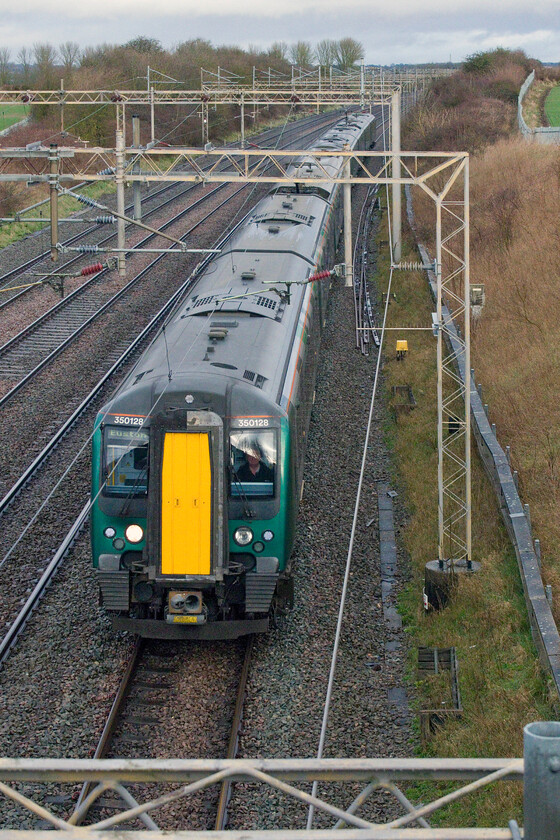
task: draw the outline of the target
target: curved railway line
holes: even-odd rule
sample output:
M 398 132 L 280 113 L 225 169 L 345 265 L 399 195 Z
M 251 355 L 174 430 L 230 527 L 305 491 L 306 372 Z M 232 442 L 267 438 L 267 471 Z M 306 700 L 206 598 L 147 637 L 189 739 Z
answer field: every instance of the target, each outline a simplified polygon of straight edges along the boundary
M 182 198 L 191 191 L 200 191 L 202 187 L 198 184 L 180 185 L 171 183 L 151 190 L 142 199 L 144 211 L 143 218 L 149 218 L 175 201 Z M 302 126 L 291 125 L 287 128 L 269 130 L 253 138 L 263 144 L 270 144 L 269 148 L 273 148 L 273 144 L 280 139 L 287 139 L 293 135 L 300 135 L 302 140 L 320 130 L 332 121 L 332 115 L 323 115 L 306 118 L 305 124 L 312 130 L 301 136 Z M 0 275 L 0 296 L 20 277 L 43 261 L 47 263 L 44 275 L 50 275 L 53 266 L 50 257 L 50 249 L 46 249 L 19 265 Z M 95 223 L 60 243 L 65 247 L 74 246 L 85 240 L 91 243 L 91 238 L 103 230 L 103 226 Z M 0 297 L 0 311 L 32 290 L 33 286 L 16 290 L 12 296 Z M 58 265 L 58 269 L 68 269 L 82 260 L 87 259 L 87 255 L 79 254 Z M 92 244 L 105 245 L 117 236 L 114 232 Z M 153 208 L 144 209 L 154 200 L 163 196 L 169 196 Z M 133 203 L 125 207 L 125 216 L 133 210 Z M 127 230 L 135 226 L 128 224 Z
M 116 353 L 109 371 L 104 375 L 71 415 L 49 439 L 4 495 L 0 503 L 0 516 L 11 506 L 23 488 L 27 487 L 33 476 L 50 457 L 80 418 L 95 404 L 115 373 L 132 360 L 152 336 L 154 331 L 162 322 L 176 301 L 185 291 L 191 280 L 187 280 L 124 351 Z M 13 581 L 19 579 L 25 588 L 33 593 L 33 599 L 22 598 L 24 605 L 23 611 L 28 616 L 32 611 L 41 595 L 41 587 L 36 582 L 39 577 L 47 587 L 49 578 L 45 566 L 53 575 L 60 563 L 39 561 L 39 573 L 33 574 L 30 562 L 26 562 L 24 573 L 17 575 L 14 570 L 25 556 L 25 538 L 22 546 L 16 550 L 30 527 L 40 528 L 44 507 L 56 506 L 56 494 L 47 487 L 42 493 L 42 498 L 38 510 L 33 508 L 23 515 L 15 529 L 10 529 L 13 535 L 11 546 L 0 561 L 0 581 L 4 580 L 3 593 L 0 602 L 5 617 L 13 613 L 13 605 L 18 602 L 13 591 Z M 122 296 L 127 289 L 133 286 L 150 270 L 164 258 L 161 254 L 135 278 L 106 303 L 103 308 L 91 316 L 92 320 Z M 14 621 L 16 630 L 8 629 L 5 634 L 5 641 L 0 648 L 3 657 L 12 646 L 28 618 L 17 615 Z M 41 360 L 21 384 L 14 387 L 7 397 L 14 395 L 37 374 L 51 360 L 62 350 L 57 346 L 48 356 Z M 62 342 L 64 347 L 82 332 L 85 326 L 80 327 Z M 68 522 L 69 531 L 74 534 L 76 523 Z M 76 536 L 63 540 L 68 547 Z M 55 490 L 62 478 L 54 478 Z M 0 406 L 7 400 L 6 396 Z
M 86 454 L 76 460 L 71 487 L 58 501 L 51 520 L 27 544 L 16 548 L 18 576 L 25 579 L 32 554 L 45 556 L 40 565 L 41 582 L 31 568 L 25 585 L 31 591 L 21 596 L 25 603 L 13 631 L 7 630 L 0 645 L 0 657 L 15 693 L 27 671 L 51 686 L 51 675 L 45 672 L 46 662 L 59 689 L 46 689 L 49 708 L 80 722 L 80 734 L 61 730 L 54 754 L 83 755 L 91 748 L 91 733 L 107 730 L 106 745 L 96 747 L 121 756 L 143 754 L 224 757 L 228 738 L 231 750 L 239 748 L 241 756 L 307 754 L 313 749 L 323 689 L 322 667 L 330 642 L 339 573 L 338 563 L 320 584 L 325 557 L 336 558 L 340 546 L 337 535 L 320 524 L 324 512 L 337 513 L 337 530 L 344 529 L 339 506 L 346 506 L 351 487 L 341 488 L 327 467 L 350 442 L 360 421 L 361 394 L 367 394 L 370 359 L 345 359 L 338 369 L 340 341 L 352 341 L 352 326 L 340 337 L 340 323 L 348 323 L 355 302 L 349 290 L 335 289 L 330 313 L 337 312 L 337 327 L 328 327 L 324 337 L 326 361 L 310 432 L 309 475 L 295 560 L 299 568 L 296 610 L 283 627 L 255 643 L 243 729 L 233 708 L 234 683 L 242 669 L 240 645 L 193 644 L 187 654 L 174 643 L 145 651 L 135 666 L 127 667 L 130 644 L 95 622 L 96 609 L 89 601 L 92 591 L 87 568 L 87 540 L 81 530 L 87 518 L 87 506 L 78 512 L 65 509 L 71 494 L 75 501 L 87 497 Z M 336 749 L 342 754 L 364 754 L 364 737 L 375 754 L 406 748 L 402 709 L 392 711 L 381 698 L 397 671 L 396 631 L 392 631 L 389 653 L 383 654 L 384 631 L 375 629 L 373 649 L 363 640 L 353 641 L 343 668 L 342 685 L 351 686 L 352 705 L 345 689 L 333 714 Z M 161 828 L 225 828 L 224 815 L 229 812 L 228 826 L 235 829 L 264 819 L 267 828 L 281 824 L 285 806 L 272 794 L 266 794 L 266 819 L 243 786 L 230 798 L 230 792 L 202 794 L 186 816 L 170 807 L 161 816 L 153 815 Z M 72 418 L 67 419 L 44 449 L 0 503 L 0 528 L 5 529 L 18 505 L 32 512 L 30 479 L 46 459 L 49 467 L 36 476 L 48 497 L 77 447 Z M 371 593 L 371 551 L 372 533 L 364 529 L 359 565 L 351 586 L 352 619 L 377 627 L 378 617 Z M 0 747 L 5 755 L 21 727 L 31 726 L 30 717 L 40 711 L 35 749 L 42 753 L 50 738 L 49 711 L 33 709 L 34 680 L 28 680 L 29 689 L 17 711 L 17 724 L 9 725 L 16 709 L 2 708 L 9 730 L 0 734 Z M 137 338 L 137 343 L 116 359 L 107 377 L 124 366 L 166 315 L 161 310 Z M 346 392 L 348 410 L 346 435 L 342 440 L 327 420 Z M 112 803 L 101 798 L 100 806 L 86 820 L 115 820 Z M 39 614 L 33 614 L 39 599 L 58 569 L 59 575 Z M 14 577 L 7 569 L 13 556 L 0 571 L 0 593 Z M 117 692 L 116 674 L 137 674 Z M 198 742 L 188 721 L 204 720 Z M 84 399 L 73 415 L 83 417 L 92 410 Z M 358 732 L 345 724 L 349 713 L 362 723 Z M 75 808 L 67 800 L 56 808 L 67 817 Z M 56 642 L 50 655 L 45 640 L 49 626 Z M 29 631 L 16 648 L 13 644 L 30 617 Z M 372 260 L 364 241 L 358 245 L 365 263 Z M 375 466 L 375 475 L 389 475 L 382 460 Z M 286 813 L 293 824 L 301 824 L 301 813 Z M 84 696 L 69 708 L 69 700 L 78 689 Z M 99 399 L 108 382 L 100 380 L 95 389 Z M 18 824 L 16 815 L 3 815 L 6 825 Z M 71 658 L 66 672 L 55 663 Z M 44 549 L 37 549 L 42 535 L 48 537 Z M 9 603 L 0 595 L 2 615 Z M 114 704 L 111 724 L 105 713 Z M 77 807 L 83 807 L 88 794 L 84 792 Z M 201 700 L 200 712 L 190 704 Z M 311 725 L 302 727 L 302 713 Z M 13 533 L 21 537 L 21 525 Z M 48 459 L 56 448 L 58 457 Z

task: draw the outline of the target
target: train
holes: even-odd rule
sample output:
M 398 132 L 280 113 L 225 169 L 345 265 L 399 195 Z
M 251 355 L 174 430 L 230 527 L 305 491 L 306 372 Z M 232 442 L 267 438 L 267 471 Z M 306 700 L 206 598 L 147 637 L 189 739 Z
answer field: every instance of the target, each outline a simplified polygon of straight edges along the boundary
M 317 180 L 317 185 L 288 182 L 274 185 L 197 274 L 150 345 L 96 417 L 92 441 L 91 546 L 100 599 L 116 630 L 127 630 L 148 638 L 195 639 L 230 639 L 267 630 L 275 614 L 290 608 L 294 595 L 291 556 L 303 478 L 304 455 L 313 400 L 317 361 L 329 290 L 329 279 L 307 282 L 322 270 L 324 279 L 334 264 L 343 221 L 341 185 L 329 183 L 312 158 L 300 157 L 289 170 Z M 368 113 L 347 113 L 316 142 L 314 151 L 367 150 L 374 144 L 375 118 Z M 323 157 L 322 167 L 334 174 L 343 164 L 342 156 Z

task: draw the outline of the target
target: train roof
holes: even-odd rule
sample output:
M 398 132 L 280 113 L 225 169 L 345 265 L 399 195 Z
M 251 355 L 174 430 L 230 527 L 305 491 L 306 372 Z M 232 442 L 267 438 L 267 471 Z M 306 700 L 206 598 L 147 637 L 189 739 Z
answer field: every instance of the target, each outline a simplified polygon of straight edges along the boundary
M 136 409 L 145 411 L 161 391 L 182 391 L 196 384 L 213 393 L 221 393 L 233 385 L 260 391 L 261 397 L 286 408 L 286 398 L 281 395 L 289 364 L 293 364 L 293 346 L 298 324 L 305 315 L 311 291 L 310 285 L 290 285 L 290 301 L 285 298 L 286 283 L 304 283 L 316 266 L 329 217 L 333 210 L 334 188 L 333 184 L 314 193 L 286 194 L 274 191 L 260 201 L 226 243 L 222 251 L 209 263 L 169 318 L 164 334 L 157 337 L 122 384 L 116 396 L 120 411 L 135 391 Z M 372 118 L 368 115 L 352 114 L 329 131 L 320 142 L 354 146 Z M 337 161 L 336 170 L 343 159 L 332 157 L 328 162 Z

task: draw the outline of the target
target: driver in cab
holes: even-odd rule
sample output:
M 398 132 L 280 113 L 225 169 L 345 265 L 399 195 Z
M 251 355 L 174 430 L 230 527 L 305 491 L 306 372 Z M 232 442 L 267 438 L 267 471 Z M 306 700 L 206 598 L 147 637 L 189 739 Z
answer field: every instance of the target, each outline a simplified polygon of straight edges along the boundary
M 256 445 L 244 452 L 245 462 L 237 471 L 237 477 L 242 482 L 273 482 L 273 470 L 263 462 L 262 453 Z

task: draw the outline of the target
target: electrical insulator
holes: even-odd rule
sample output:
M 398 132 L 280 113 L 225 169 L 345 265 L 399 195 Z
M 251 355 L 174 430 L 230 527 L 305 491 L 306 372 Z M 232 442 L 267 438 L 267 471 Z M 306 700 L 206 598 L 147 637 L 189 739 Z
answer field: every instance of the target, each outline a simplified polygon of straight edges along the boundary
M 95 217 L 95 223 L 99 225 L 104 224 L 113 224 L 117 222 L 116 217 L 109 215 L 104 215 Z
M 86 276 L 91 275 L 103 270 L 105 266 L 101 263 L 97 263 L 92 265 L 84 267 L 80 273 L 82 276 Z
M 309 276 L 307 283 L 308 282 L 312 282 L 320 280 L 325 279 L 331 276 L 330 270 L 324 270 L 315 274 Z
M 111 175 L 115 173 L 115 168 L 113 167 L 109 167 L 107 168 L 99 171 L 98 174 L 101 175 Z
M 81 246 L 77 246 L 77 251 L 80 253 L 97 253 L 99 250 L 99 246 L 95 245 L 79 245 Z
M 80 202 L 89 206 L 93 207 L 97 207 L 98 205 L 96 201 L 86 196 L 78 194 L 73 194 L 73 198 L 74 197 Z

